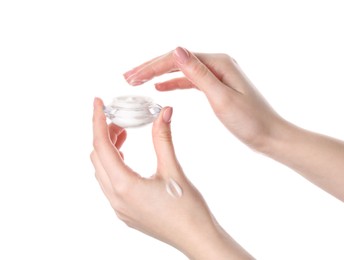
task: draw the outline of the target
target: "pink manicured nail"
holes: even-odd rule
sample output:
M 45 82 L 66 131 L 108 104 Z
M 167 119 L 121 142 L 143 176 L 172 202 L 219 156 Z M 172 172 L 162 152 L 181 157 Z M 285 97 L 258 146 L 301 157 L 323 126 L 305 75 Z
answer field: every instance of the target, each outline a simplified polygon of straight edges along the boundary
M 142 84 L 144 82 L 134 80 L 130 80 L 132 81 L 129 81 L 129 84 L 133 86 L 137 86 Z
M 166 123 L 170 123 L 171 121 L 172 114 L 173 112 L 173 108 L 171 107 L 167 107 L 165 111 L 164 112 L 163 117 L 163 121 Z
M 133 70 L 130 70 L 124 73 L 123 75 L 125 78 L 126 79 L 127 79 L 131 76 L 135 74 L 135 69 L 131 69 Z
M 137 80 L 133 79 L 129 81 L 129 84 L 133 86 L 137 86 L 142 84 L 148 81 L 149 80 Z
M 182 64 L 186 63 L 190 57 L 190 55 L 187 50 L 181 47 L 177 47 L 179 48 L 176 48 L 175 52 L 174 52 L 176 56 L 179 63 Z

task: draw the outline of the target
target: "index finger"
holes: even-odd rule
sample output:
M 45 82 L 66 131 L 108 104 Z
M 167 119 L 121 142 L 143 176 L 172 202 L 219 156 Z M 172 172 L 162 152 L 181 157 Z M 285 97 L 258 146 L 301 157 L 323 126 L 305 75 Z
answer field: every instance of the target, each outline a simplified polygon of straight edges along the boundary
M 95 99 L 94 104 L 93 127 L 93 143 L 95 151 L 96 151 L 100 161 L 108 175 L 111 182 L 114 185 L 120 181 L 122 181 L 130 175 L 134 174 L 124 163 L 120 154 L 118 150 L 114 146 L 111 141 L 109 134 L 105 116 L 103 112 L 103 102 L 99 99 Z
M 173 56 L 173 50 L 161 56 L 155 58 L 149 61 L 144 63 L 137 67 L 123 74 L 128 83 L 134 86 L 140 85 L 149 80 L 155 77 L 168 73 L 172 72 L 179 71 L 179 69 Z
M 207 94 L 214 97 L 223 95 L 218 93 L 227 87 L 218 79 L 223 77 L 223 70 L 217 71 L 212 70 L 202 61 L 202 57 L 208 55 L 199 53 L 192 53 L 183 48 L 179 47 L 174 50 L 143 64 L 124 74 L 124 76 L 128 83 L 134 86 L 140 85 L 154 77 L 170 72 L 181 71 L 190 83 L 187 87 L 194 86 Z

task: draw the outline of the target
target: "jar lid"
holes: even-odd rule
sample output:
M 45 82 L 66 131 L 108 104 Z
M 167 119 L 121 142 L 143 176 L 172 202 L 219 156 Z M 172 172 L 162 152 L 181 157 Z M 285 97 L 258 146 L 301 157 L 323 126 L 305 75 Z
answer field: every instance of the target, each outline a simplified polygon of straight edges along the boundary
M 104 107 L 104 112 L 107 118 L 111 120 L 115 124 L 121 127 L 125 128 L 132 127 L 136 127 L 151 123 L 159 114 L 162 108 L 162 107 L 154 102 L 151 98 L 143 96 L 137 96 L 130 95 L 124 96 L 115 97 L 112 102 L 108 105 Z

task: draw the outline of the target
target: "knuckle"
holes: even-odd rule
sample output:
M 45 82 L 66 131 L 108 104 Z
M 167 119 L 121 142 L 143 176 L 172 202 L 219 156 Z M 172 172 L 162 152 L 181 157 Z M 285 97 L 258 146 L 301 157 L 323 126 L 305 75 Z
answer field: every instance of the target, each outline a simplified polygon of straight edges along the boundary
M 135 193 L 135 191 L 140 189 L 139 184 L 140 184 L 142 179 L 134 177 L 126 176 L 126 178 L 121 179 L 123 180 L 118 180 L 112 187 L 114 194 L 123 204 L 126 207 L 130 205 L 135 202 L 138 198 L 139 194 Z
M 159 139 L 162 141 L 168 142 L 172 142 L 172 135 L 170 130 L 164 130 L 166 131 L 161 131 L 159 134 Z
M 233 96 L 229 95 L 219 95 L 214 98 L 215 99 L 210 99 L 210 102 L 214 111 L 216 115 L 220 118 L 224 115 L 232 112 L 233 107 L 235 107 L 236 100 L 231 97 Z
M 172 134 L 170 129 L 166 129 L 164 130 L 160 130 L 155 132 L 155 135 L 158 140 L 164 142 L 168 142 L 168 143 L 172 142 Z
M 100 138 L 96 137 L 94 137 L 93 142 L 93 146 L 95 150 L 99 149 L 102 145 L 102 140 L 101 142 Z
M 115 211 L 118 218 L 119 219 L 128 227 L 134 229 L 135 227 L 134 222 L 126 215 L 120 212 L 116 211 Z
M 198 62 L 198 63 L 194 65 L 193 70 L 193 72 L 196 77 L 203 78 L 207 76 L 209 72 L 208 68 L 204 65 Z
M 236 60 L 231 56 L 225 53 L 220 53 L 216 54 L 218 60 L 223 62 L 225 63 L 229 63 L 227 62 L 234 64 L 238 64 Z
M 219 59 L 225 60 L 229 61 L 227 60 L 232 60 L 232 57 L 229 55 L 225 53 L 219 53 L 218 56 Z
M 159 140 L 164 141 L 172 141 L 172 133 L 170 128 L 168 127 L 155 127 L 157 128 L 153 128 L 153 137 Z
M 128 180 L 126 181 L 121 181 L 115 184 L 113 188 L 114 192 L 116 193 L 117 197 L 124 199 L 126 199 L 130 197 L 129 194 L 130 196 L 132 186 L 131 183 L 130 184 Z
M 123 210 L 121 204 L 117 198 L 113 193 L 113 192 L 112 190 L 111 195 L 112 199 L 109 200 L 111 206 L 116 213 L 119 212 L 123 212 Z M 117 199 L 114 199 L 115 198 Z
M 92 162 L 95 160 L 95 155 L 96 157 L 94 149 L 90 154 L 90 158 Z
M 94 138 L 93 141 L 93 146 L 96 151 L 97 147 L 99 147 L 99 140 L 96 138 Z

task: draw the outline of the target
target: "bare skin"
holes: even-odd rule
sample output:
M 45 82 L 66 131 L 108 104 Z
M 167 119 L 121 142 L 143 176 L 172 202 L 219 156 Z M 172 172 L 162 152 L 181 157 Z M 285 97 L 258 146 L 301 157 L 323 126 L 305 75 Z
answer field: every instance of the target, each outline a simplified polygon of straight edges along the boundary
M 119 218 L 129 226 L 165 242 L 178 249 L 191 259 L 254 259 L 251 255 L 221 228 L 207 206 L 202 196 L 187 178 L 178 162 L 173 146 L 170 127 L 172 108 L 168 107 L 164 108 L 153 125 L 153 141 L 157 157 L 157 169 L 155 175 L 147 179 L 132 171 L 124 162 L 120 148 L 126 138 L 125 130 L 112 124 L 108 125 L 102 109 L 103 105 L 102 101 L 96 98 L 94 104 L 93 130 L 94 136 L 94 150 L 91 154 L 91 159 L 96 170 L 96 177 L 103 191 Z M 185 76 L 156 84 L 157 90 L 164 91 L 179 89 L 196 88 L 205 94 L 217 117 L 229 131 L 248 146 L 286 165 L 340 200 L 344 201 L 344 143 L 339 140 L 305 130 L 287 121 L 275 112 L 241 70 L 235 60 L 224 54 L 214 54 L 192 53 L 182 47 L 149 61 L 123 74 L 130 85 L 137 86 L 155 77 L 180 70 Z M 171 177 L 183 188 L 183 197 L 173 198 L 166 192 L 165 185 Z
M 192 53 L 180 47 L 175 50 L 145 63 L 126 73 L 124 75 L 129 84 L 137 85 L 160 75 L 173 71 L 181 71 L 186 76 L 156 84 L 156 88 L 161 91 L 190 88 L 196 88 L 202 91 L 207 97 L 216 115 L 229 131 L 250 147 L 290 167 L 318 186 L 344 202 L 344 142 L 333 138 L 305 130 L 285 120 L 274 111 L 244 74 L 235 60 L 225 54 L 214 54 Z
M 223 230 L 212 215 L 202 196 L 186 177 L 175 155 L 171 137 L 170 124 L 173 109 L 169 107 L 163 109 L 159 117 L 153 124 L 153 141 L 157 156 L 158 163 L 156 173 L 150 178 L 143 178 L 133 171 L 124 163 L 122 154 L 119 150 L 126 137 L 125 130 L 113 124 L 107 125 L 105 116 L 103 112 L 103 102 L 99 99 L 95 99 L 94 106 L 93 128 L 94 136 L 94 150 L 91 154 L 91 159 L 96 171 L 96 177 L 105 195 L 119 218 L 129 226 L 169 244 L 178 249 L 191 259 L 254 259 Z M 179 198 L 172 197 L 166 191 L 166 184 L 171 177 L 183 188 L 183 195 Z

